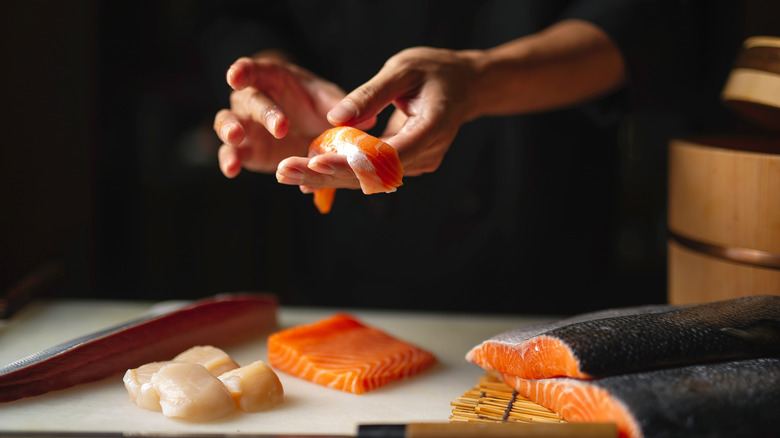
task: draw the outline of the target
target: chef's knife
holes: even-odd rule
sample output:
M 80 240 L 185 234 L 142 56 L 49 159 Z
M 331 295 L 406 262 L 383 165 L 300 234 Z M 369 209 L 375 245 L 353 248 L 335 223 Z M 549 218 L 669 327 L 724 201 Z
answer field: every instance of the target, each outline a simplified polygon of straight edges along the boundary
M 276 327 L 276 311 L 279 304 L 273 295 L 266 294 L 236 293 L 219 295 L 194 302 L 181 308 L 161 315 L 153 314 L 63 343 L 0 368 L 0 402 L 6 402 L 101 379 L 126 370 L 150 362 L 169 359 L 187 348 L 201 344 L 207 344 L 219 347 L 260 335 Z
M 425 423 L 374 425 L 359 425 L 356 435 L 300 434 L 220 434 L 216 433 L 204 434 L 180 433 L 84 432 L 0 432 L 0 438 L 124 438 L 133 437 L 158 438 L 326 438 L 472 438 L 617 438 L 618 434 L 616 426 L 610 423 L 547 423 L 529 424 L 507 423 Z

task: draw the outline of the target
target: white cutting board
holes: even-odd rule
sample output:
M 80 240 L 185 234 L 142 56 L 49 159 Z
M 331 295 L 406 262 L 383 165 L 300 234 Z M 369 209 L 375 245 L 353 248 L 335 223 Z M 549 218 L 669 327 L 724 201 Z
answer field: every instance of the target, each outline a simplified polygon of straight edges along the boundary
M 282 405 L 264 412 L 248 414 L 239 412 L 223 420 L 207 423 L 190 423 L 165 417 L 161 413 L 143 410 L 130 401 L 122 382 L 122 373 L 100 381 L 0 405 L 0 431 L 38 430 L 51 431 L 101 431 L 139 433 L 211 433 L 312 434 L 319 433 L 354 435 L 358 424 L 430 422 L 448 422 L 451 411 L 450 402 L 472 387 L 483 373 L 480 368 L 465 361 L 464 356 L 471 347 L 494 334 L 523 325 L 548 321 L 553 318 L 540 317 L 383 312 L 366 310 L 350 312 L 364 322 L 433 352 L 440 361 L 437 366 L 417 376 L 359 395 L 331 389 L 279 373 L 285 392 L 285 400 Z M 152 303 L 115 301 L 50 301 L 33 306 L 0 327 L 0 365 L 5 365 L 28 355 L 78 336 L 132 319 L 149 310 Z M 282 308 L 279 312 L 280 327 L 284 328 L 315 321 L 333 314 L 335 309 Z M 241 365 L 267 359 L 265 337 L 225 350 Z

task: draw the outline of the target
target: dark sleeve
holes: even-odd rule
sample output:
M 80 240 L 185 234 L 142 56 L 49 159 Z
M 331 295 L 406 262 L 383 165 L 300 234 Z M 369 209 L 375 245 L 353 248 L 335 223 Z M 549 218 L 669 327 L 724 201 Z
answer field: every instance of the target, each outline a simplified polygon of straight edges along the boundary
M 623 55 L 627 70 L 627 85 L 632 106 L 651 103 L 663 107 L 678 105 L 679 99 L 692 98 L 696 94 L 718 92 L 712 87 L 719 87 L 720 76 L 714 77 L 709 68 L 712 60 L 708 59 L 718 42 L 709 32 L 713 29 L 723 35 L 736 27 L 736 14 L 729 18 L 729 4 L 737 2 L 714 0 L 709 1 L 693 0 L 579 0 L 572 3 L 560 19 L 577 18 L 594 23 L 607 33 Z

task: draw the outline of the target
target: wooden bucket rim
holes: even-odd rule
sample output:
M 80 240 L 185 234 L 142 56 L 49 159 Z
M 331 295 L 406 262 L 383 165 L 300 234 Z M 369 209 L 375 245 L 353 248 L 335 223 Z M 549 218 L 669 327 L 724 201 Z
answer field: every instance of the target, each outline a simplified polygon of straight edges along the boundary
M 695 146 L 719 149 L 726 151 L 736 151 L 745 153 L 762 154 L 776 156 L 780 159 L 780 139 L 771 137 L 742 136 L 734 135 L 721 135 L 714 134 L 710 135 L 701 135 L 693 137 L 681 138 L 672 140 L 672 145 L 680 143 Z

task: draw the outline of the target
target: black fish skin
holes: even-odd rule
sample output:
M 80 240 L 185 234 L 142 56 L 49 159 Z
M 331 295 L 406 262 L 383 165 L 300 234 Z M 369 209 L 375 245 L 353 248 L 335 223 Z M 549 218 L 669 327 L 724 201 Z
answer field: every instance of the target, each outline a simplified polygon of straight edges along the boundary
M 771 336 L 772 331 L 780 324 L 780 296 L 752 296 L 743 298 L 690 306 L 670 307 L 669 311 L 632 314 L 579 322 L 550 330 L 546 335 L 559 339 L 569 347 L 579 361 L 580 370 L 594 377 L 600 377 L 645 370 L 729 360 L 776 356 L 780 350 L 780 337 Z
M 624 403 L 637 422 L 645 438 L 700 437 L 764 437 L 777 436 L 780 430 L 780 358 L 761 358 L 747 360 L 698 365 L 607 377 L 589 382 L 608 391 L 612 397 Z
M 764 348 L 773 353 L 774 356 L 780 356 L 780 320 L 761 320 L 747 326 L 730 327 L 723 328 L 721 331 L 727 334 L 738 337 L 748 342 L 760 345 Z

